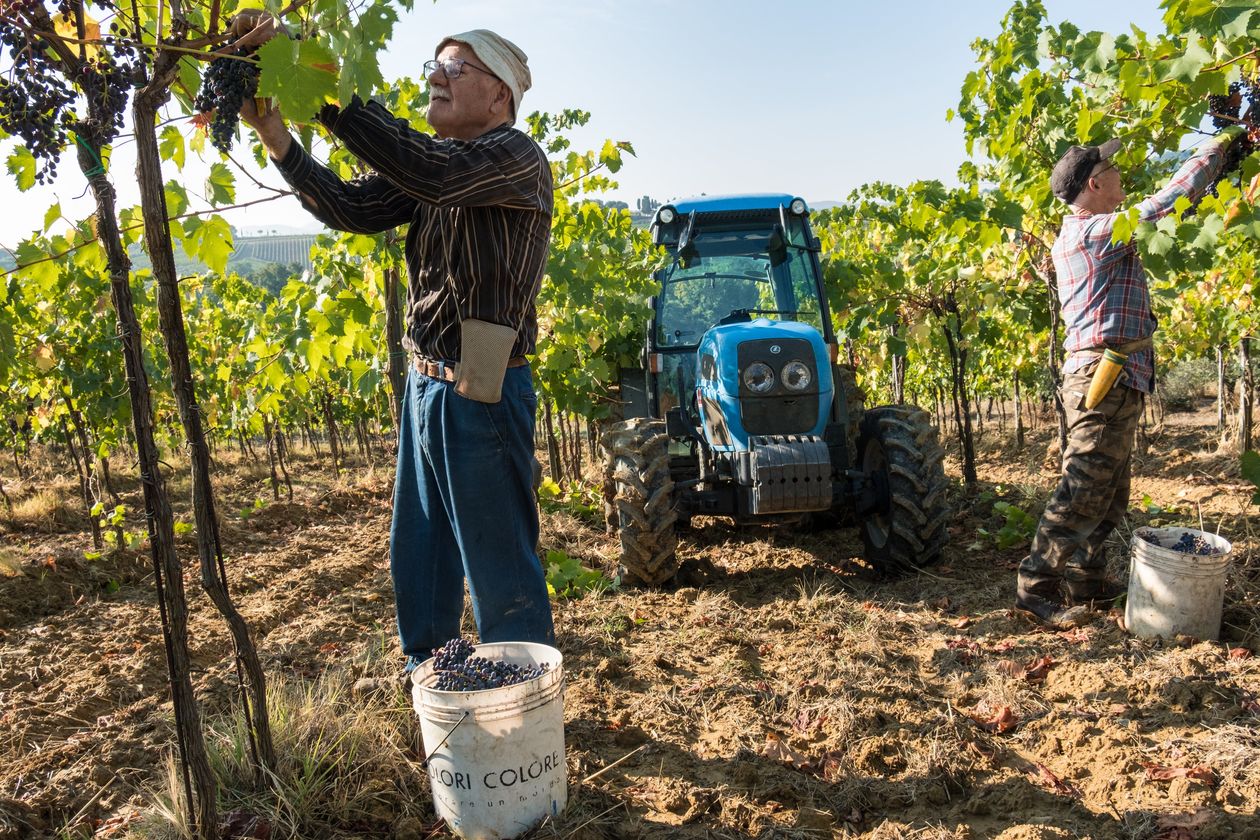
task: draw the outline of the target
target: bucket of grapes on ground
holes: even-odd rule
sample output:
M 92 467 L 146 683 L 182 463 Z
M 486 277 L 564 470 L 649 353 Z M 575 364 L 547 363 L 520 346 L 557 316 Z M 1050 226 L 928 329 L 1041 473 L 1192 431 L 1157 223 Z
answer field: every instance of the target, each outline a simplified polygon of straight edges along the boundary
M 1220 632 L 1226 576 L 1233 544 L 1218 535 L 1192 529 L 1175 527 L 1163 528 L 1142 527 L 1135 530 L 1131 544 L 1131 558 L 1125 620 L 1129 632 L 1143 638 L 1172 638 L 1184 636 L 1202 640 L 1217 640 Z
M 519 642 L 486 643 L 475 646 L 461 639 L 450 641 L 412 673 L 412 701 L 420 722 L 435 809 L 456 835 L 467 840 L 497 840 L 516 837 L 566 808 L 567 786 L 563 719 L 564 678 L 561 652 L 547 645 Z

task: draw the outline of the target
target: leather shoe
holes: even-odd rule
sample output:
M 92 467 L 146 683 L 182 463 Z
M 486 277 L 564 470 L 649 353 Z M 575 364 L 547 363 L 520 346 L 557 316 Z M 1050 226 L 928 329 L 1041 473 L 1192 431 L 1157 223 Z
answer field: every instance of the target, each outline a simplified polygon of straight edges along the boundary
M 1027 592 L 1018 594 L 1015 605 L 1017 613 L 1039 625 L 1052 629 L 1067 629 L 1088 624 L 1094 615 L 1087 606 L 1068 606 L 1056 600 Z
M 1068 581 L 1066 587 L 1072 604 L 1083 604 L 1087 603 L 1108 604 L 1127 592 L 1127 586 L 1115 580 L 1108 578 L 1074 582 Z

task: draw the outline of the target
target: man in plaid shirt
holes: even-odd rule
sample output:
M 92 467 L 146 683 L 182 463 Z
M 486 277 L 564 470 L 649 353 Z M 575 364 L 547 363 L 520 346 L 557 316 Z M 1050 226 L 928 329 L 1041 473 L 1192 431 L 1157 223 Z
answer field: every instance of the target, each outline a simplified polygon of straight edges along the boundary
M 1055 195 L 1072 206 L 1073 214 L 1065 216 L 1052 252 L 1066 332 L 1066 359 L 1061 394 L 1069 430 L 1060 483 L 1046 506 L 1028 555 L 1019 570 L 1016 607 L 1040 623 L 1060 627 L 1079 623 L 1087 617 L 1088 603 L 1111 601 L 1124 591 L 1121 585 L 1105 576 L 1104 542 L 1125 514 L 1130 494 L 1131 452 L 1145 397 L 1154 387 L 1154 356 L 1151 339 L 1156 328 L 1145 273 L 1134 241 L 1112 243 L 1113 229 L 1126 196 L 1113 157 L 1121 145 L 1114 138 L 1096 147 L 1072 146 L 1054 167 L 1050 184 Z M 1155 221 L 1173 212 L 1178 197 L 1196 202 L 1219 174 L 1225 151 L 1242 129 L 1231 128 L 1199 147 L 1162 190 L 1137 205 L 1142 221 Z M 1104 348 L 1129 355 L 1117 383 L 1097 406 L 1086 410 L 1084 399 Z

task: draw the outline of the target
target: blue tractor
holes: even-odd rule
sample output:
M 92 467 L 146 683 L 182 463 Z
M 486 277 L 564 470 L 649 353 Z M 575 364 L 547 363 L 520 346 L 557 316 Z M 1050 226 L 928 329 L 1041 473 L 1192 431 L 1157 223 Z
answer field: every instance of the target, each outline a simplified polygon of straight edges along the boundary
M 790 195 L 763 194 L 689 199 L 657 208 L 651 224 L 652 240 L 673 258 L 661 273 L 639 367 L 619 371 L 622 416 L 601 437 L 606 454 L 605 497 L 609 526 L 620 533 L 623 580 L 659 586 L 678 574 L 677 531 L 697 515 L 726 516 L 742 521 L 776 518 L 798 523 L 809 515 L 860 526 L 867 561 L 879 572 L 893 573 L 936 562 L 947 539 L 948 508 L 942 449 L 928 413 L 914 406 L 892 405 L 866 409 L 852 369 L 837 363 L 837 344 L 823 287 L 818 242 L 811 229 L 806 201 Z

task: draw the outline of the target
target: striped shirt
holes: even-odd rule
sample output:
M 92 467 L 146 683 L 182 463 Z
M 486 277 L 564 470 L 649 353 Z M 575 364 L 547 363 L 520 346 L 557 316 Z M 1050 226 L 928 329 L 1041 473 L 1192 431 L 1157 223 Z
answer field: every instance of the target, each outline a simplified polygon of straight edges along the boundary
M 536 299 L 546 264 L 554 199 L 550 166 L 541 148 L 526 134 L 505 124 L 469 141 L 437 138 L 417 131 L 375 102 L 362 103 L 356 96 L 345 108 L 326 107 L 319 118 L 373 173 L 346 182 L 312 158 L 295 140 L 277 166 L 287 181 L 300 193 L 305 208 L 330 228 L 364 234 L 376 233 L 409 223 L 404 245 L 409 281 L 404 348 L 436 360 L 459 361 L 461 318 L 473 318 L 519 328 L 512 356 L 533 354 L 537 335 Z
M 1115 346 L 1153 335 L 1157 322 L 1152 311 L 1149 287 L 1135 241 L 1112 244 L 1112 231 L 1119 213 L 1103 214 L 1078 213 L 1066 216 L 1051 251 L 1066 330 L 1065 347 L 1069 354 L 1064 366 L 1065 374 L 1081 370 L 1097 359 L 1097 355 L 1080 351 L 1105 346 Z M 1176 200 L 1182 196 L 1196 202 L 1218 174 L 1230 137 L 1225 135 L 1206 142 L 1183 164 L 1165 187 L 1139 204 L 1138 209 L 1142 221 L 1155 221 L 1173 212 Z M 1150 394 L 1154 385 L 1154 350 L 1147 349 L 1130 354 L 1124 369 L 1127 386 Z

